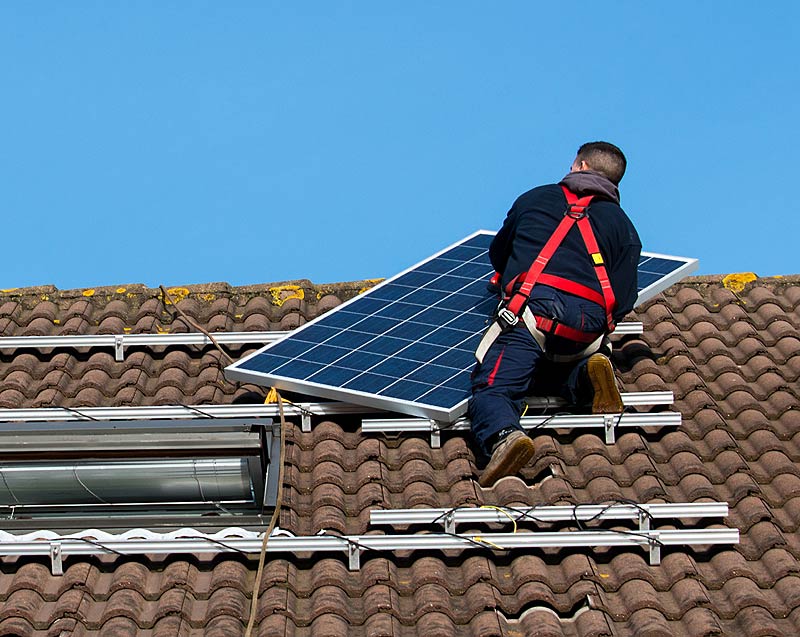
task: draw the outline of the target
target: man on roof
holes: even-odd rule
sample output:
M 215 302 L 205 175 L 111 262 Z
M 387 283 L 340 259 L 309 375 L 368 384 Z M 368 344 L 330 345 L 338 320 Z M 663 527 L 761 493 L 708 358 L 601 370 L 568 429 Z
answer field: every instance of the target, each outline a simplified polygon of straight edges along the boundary
M 621 207 L 618 186 L 626 169 L 626 158 L 619 148 L 607 142 L 589 142 L 581 146 L 568 174 L 557 184 L 544 185 L 524 193 L 515 202 L 490 247 L 490 259 L 497 272 L 491 283 L 502 299 L 495 317 L 475 355 L 478 361 L 472 375 L 472 397 L 469 404 L 472 432 L 479 452 L 488 462 L 479 481 L 482 487 L 491 487 L 501 478 L 518 473 L 532 458 L 535 445 L 519 424 L 526 395 L 557 395 L 577 406 L 590 406 L 593 413 L 622 413 L 623 406 L 610 358 L 607 336 L 634 305 L 637 295 L 637 269 L 642 244 L 632 223 Z

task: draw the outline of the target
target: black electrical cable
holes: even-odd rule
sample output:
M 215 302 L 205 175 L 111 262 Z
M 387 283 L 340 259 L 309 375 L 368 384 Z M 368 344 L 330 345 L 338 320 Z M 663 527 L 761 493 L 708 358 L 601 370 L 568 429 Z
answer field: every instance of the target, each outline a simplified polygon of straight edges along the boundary
M 346 536 L 323 529 L 316 533 L 316 536 L 321 537 L 330 537 L 342 540 L 348 544 L 364 551 L 388 551 L 388 549 L 378 549 L 366 546 Z
M 500 550 L 505 551 L 509 549 L 481 540 L 479 535 L 471 537 L 465 535 L 443 531 L 442 534 L 466 541 L 481 548 L 486 548 L 494 550 Z
M 589 530 L 584 523 L 589 523 L 598 519 L 613 506 L 622 504 L 632 506 L 639 510 L 645 516 L 652 521 L 654 517 L 642 505 L 631 500 L 621 498 L 601 503 L 582 503 L 573 505 L 572 518 L 579 530 L 584 531 Z M 514 507 L 493 505 L 492 508 L 513 513 L 519 516 L 509 521 L 516 523 L 527 518 L 538 523 L 550 523 L 538 517 L 532 512 L 547 505 L 535 505 L 529 509 L 522 509 Z M 591 530 L 603 533 L 610 533 L 645 538 L 650 543 L 663 546 L 661 542 L 648 534 L 633 530 L 595 528 Z M 585 521 L 581 521 L 578 517 L 578 511 L 580 507 L 597 506 L 605 505 L 599 512 Z M 460 510 L 469 510 L 475 507 L 452 507 L 435 518 L 432 523 L 440 523 L 449 515 Z M 445 532 L 445 534 L 468 539 L 466 536 Z M 491 547 L 491 545 L 479 544 L 483 546 Z
M 101 420 L 90 415 L 73 408 L 69 407 L 59 407 L 66 411 L 77 415 L 87 420 L 94 421 L 99 421 Z
M 216 544 L 231 551 L 241 553 L 239 554 L 250 555 L 247 551 L 231 546 L 221 541 L 208 537 L 202 537 L 196 539 L 201 539 L 207 541 L 211 543 Z
M 568 412 L 557 412 L 552 414 L 539 423 L 528 428 L 526 432 L 529 436 L 531 434 L 527 433 L 532 430 L 538 429 L 545 426 L 548 423 L 555 418 L 559 416 L 565 416 L 572 415 Z
M 69 542 L 69 541 L 86 543 L 92 545 L 96 546 L 108 552 L 113 553 L 119 556 L 125 557 L 127 554 L 121 552 L 111 548 L 98 541 L 91 540 L 87 538 L 79 538 L 74 537 L 70 538 L 62 538 L 57 541 L 64 542 Z
M 214 416 L 194 406 L 188 405 L 184 403 L 179 403 L 180 406 L 186 409 L 194 412 L 201 415 L 204 418 L 213 420 Z
M 635 507 L 641 513 L 646 516 L 649 520 L 653 520 L 652 515 L 643 507 L 638 503 L 625 499 L 615 499 L 602 503 L 592 504 L 582 503 L 573 505 L 573 520 L 580 530 L 585 530 L 584 522 L 589 523 L 598 519 L 607 512 L 610 508 L 621 504 Z M 607 504 L 598 513 L 582 522 L 577 516 L 579 507 L 595 506 L 599 506 L 603 504 Z M 597 529 L 601 531 L 606 529 Z

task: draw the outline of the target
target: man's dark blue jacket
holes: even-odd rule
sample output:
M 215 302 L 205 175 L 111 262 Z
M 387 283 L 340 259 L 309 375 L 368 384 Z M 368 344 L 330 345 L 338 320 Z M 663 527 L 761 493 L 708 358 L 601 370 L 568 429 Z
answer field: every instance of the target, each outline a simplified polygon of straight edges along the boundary
M 571 172 L 560 182 L 578 196 L 595 195 L 588 211 L 590 222 L 604 260 L 616 301 L 613 317 L 617 323 L 633 308 L 637 295 L 637 271 L 641 248 L 641 243 L 633 224 L 619 205 L 619 193 L 615 185 L 602 174 L 592 171 Z M 502 276 L 503 289 L 520 273 L 527 271 L 562 219 L 568 205 L 562 190 L 557 183 L 535 188 L 521 195 L 512 206 L 502 227 L 491 244 L 490 255 L 492 265 Z M 577 227 L 573 226 L 544 271 L 582 284 L 600 292 L 600 286 L 586 247 Z

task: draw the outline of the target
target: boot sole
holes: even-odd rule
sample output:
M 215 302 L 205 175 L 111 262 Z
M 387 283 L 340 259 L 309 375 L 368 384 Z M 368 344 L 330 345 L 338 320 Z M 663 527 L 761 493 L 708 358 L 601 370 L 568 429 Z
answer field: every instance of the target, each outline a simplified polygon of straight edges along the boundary
M 588 375 L 594 391 L 594 395 L 592 403 L 592 414 L 603 414 L 622 413 L 624 407 L 613 370 L 608 359 L 604 356 L 596 354 L 590 357 L 588 363 Z
M 533 441 L 526 436 L 515 441 L 505 453 L 502 461 L 499 461 L 493 469 L 484 472 L 479 481 L 479 485 L 484 488 L 493 486 L 496 482 L 502 478 L 516 474 L 523 467 L 528 463 L 534 454 L 534 446 Z

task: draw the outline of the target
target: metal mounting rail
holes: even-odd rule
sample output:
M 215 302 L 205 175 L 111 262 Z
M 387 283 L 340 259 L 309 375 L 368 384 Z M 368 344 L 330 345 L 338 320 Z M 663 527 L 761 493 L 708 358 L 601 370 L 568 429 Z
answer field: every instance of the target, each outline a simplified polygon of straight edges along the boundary
M 617 325 L 611 336 L 622 335 L 637 335 L 643 333 L 643 323 L 630 321 L 632 322 L 624 322 Z
M 462 507 L 447 509 L 403 509 L 371 510 L 370 515 L 370 524 L 382 525 L 443 524 L 445 532 L 455 533 L 457 523 L 495 523 L 506 524 L 520 522 L 547 523 L 564 521 L 637 520 L 640 532 L 650 530 L 650 519 L 726 517 L 730 511 L 727 502 L 702 502 L 695 503 L 615 504 L 595 504 L 517 507 Z
M 662 412 L 657 413 L 590 414 L 584 415 L 558 414 L 554 415 L 528 416 L 521 418 L 520 423 L 523 428 L 528 429 L 542 428 L 551 429 L 563 429 L 604 428 L 606 444 L 613 444 L 616 439 L 616 429 L 622 427 L 680 426 L 681 422 L 681 414 L 677 412 Z M 392 433 L 430 432 L 432 448 L 441 447 L 441 432 L 468 430 L 471 422 L 465 418 L 458 420 L 451 425 L 424 418 L 404 418 L 402 419 L 370 419 L 362 421 L 362 432 L 369 433 L 394 432 Z
M 478 549 L 501 550 L 539 548 L 642 546 L 649 548 L 650 564 L 660 564 L 660 547 L 675 545 L 702 545 L 739 543 L 739 529 L 718 528 L 695 530 L 667 530 L 634 532 L 598 531 L 492 533 L 477 535 L 455 535 L 439 533 L 412 535 L 367 535 L 341 536 L 329 534 L 300 537 L 292 536 L 283 531 L 273 532 L 265 550 L 269 553 L 343 551 L 348 555 L 350 570 L 359 570 L 361 553 L 367 550 L 382 551 L 427 550 L 473 550 Z M 53 574 L 63 574 L 63 558 L 74 555 L 105 555 L 116 553 L 123 555 L 192 553 L 260 552 L 263 536 L 234 527 L 210 535 L 189 529 L 163 534 L 138 529 L 117 535 L 93 529 L 74 534 L 61 536 L 50 531 L 42 531 L 16 536 L 0 530 L 0 556 L 50 555 Z
M 674 401 L 674 395 L 672 390 L 666 391 L 636 392 L 620 393 L 624 406 L 671 405 Z M 531 409 L 545 409 L 561 407 L 568 405 L 567 401 L 559 397 L 528 396 L 523 400 Z
M 279 417 L 277 404 L 242 404 L 240 405 L 175 405 L 120 407 L 88 407 L 66 408 L 57 407 L 0 409 L 0 430 L 5 423 L 51 421 L 58 422 L 92 421 L 97 420 L 154 420 L 179 418 L 183 419 Z M 311 416 L 327 416 L 373 414 L 380 411 L 370 407 L 338 402 L 313 403 L 309 402 L 291 404 L 284 402 L 285 414 L 290 417 L 300 417 L 302 422 L 302 430 L 306 432 L 311 430 Z M 414 422 L 413 427 L 406 428 L 407 431 L 430 431 L 430 421 L 424 419 L 385 420 L 383 421 L 367 420 L 366 432 L 380 422 L 395 423 Z M 662 394 L 671 396 L 671 392 L 653 392 L 649 395 Z M 542 398 L 542 401 L 550 400 L 553 405 L 556 399 Z
M 4 423 L 50 421 L 65 422 L 105 420 L 137 420 L 227 418 L 256 418 L 265 417 L 276 418 L 280 416 L 277 404 L 244 404 L 242 405 L 204 405 L 188 406 L 178 405 L 119 407 L 40 408 L 20 409 L 0 409 L 0 428 L 4 428 Z M 376 409 L 345 403 L 334 402 L 324 403 L 284 403 L 284 412 L 287 417 L 301 417 L 302 431 L 311 431 L 311 416 L 331 416 L 376 413 Z
M 125 347 L 142 346 L 200 345 L 205 346 L 212 344 L 211 340 L 203 333 L 168 333 L 146 334 L 131 334 L 57 335 L 47 336 L 20 336 L 0 337 L 0 349 L 25 349 L 30 348 L 39 349 L 69 347 L 113 347 L 115 351 L 115 360 L 123 361 Z M 243 332 L 211 332 L 215 340 L 223 344 L 247 344 L 251 343 L 264 344 L 279 340 L 291 332 L 285 331 L 247 331 Z M 643 330 L 642 322 L 623 322 L 617 326 L 614 335 L 642 334 Z
M 115 360 L 120 361 L 124 360 L 124 347 L 138 346 L 211 345 L 211 340 L 203 333 L 172 333 L 136 334 L 113 334 L 0 337 L 0 349 L 11 349 L 34 348 L 39 349 L 69 347 L 113 347 L 115 351 Z M 211 332 L 215 340 L 223 344 L 245 344 L 252 343 L 263 344 L 279 340 L 289 333 L 286 331 L 247 331 L 243 332 Z

